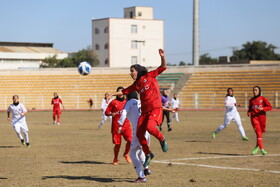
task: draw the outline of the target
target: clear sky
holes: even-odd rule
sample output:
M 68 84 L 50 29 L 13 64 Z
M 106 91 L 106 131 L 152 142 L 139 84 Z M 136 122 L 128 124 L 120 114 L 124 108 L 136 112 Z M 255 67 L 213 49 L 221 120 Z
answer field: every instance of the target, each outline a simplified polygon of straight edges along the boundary
M 66 52 L 76 52 L 91 45 L 91 19 L 106 18 L 108 17 L 123 18 L 123 8 L 134 6 L 149 6 L 154 8 L 154 18 L 164 20 L 164 45 L 167 62 L 177 64 L 181 61 L 188 63 L 192 63 L 192 26 L 193 0 L 1 0 L 0 5 L 0 41 L 17 42 L 39 42 L 54 43 L 54 47 L 59 50 Z M 280 48 L 280 0 L 200 0 L 200 54 L 208 53 L 213 57 L 232 55 L 232 47 L 241 48 L 243 44 L 249 41 L 263 41 Z M 279 48 L 275 52 L 280 53 Z

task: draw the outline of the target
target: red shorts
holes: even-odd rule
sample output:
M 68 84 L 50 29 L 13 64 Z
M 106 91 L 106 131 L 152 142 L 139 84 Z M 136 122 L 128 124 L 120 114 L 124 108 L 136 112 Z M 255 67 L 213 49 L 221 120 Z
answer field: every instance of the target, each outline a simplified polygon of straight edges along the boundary
M 126 128 L 128 129 L 123 129 L 121 133 L 120 134 L 118 133 L 112 133 L 112 140 L 113 144 L 121 144 L 122 137 L 121 139 L 122 135 L 126 141 L 131 142 L 132 140 L 132 132 L 130 128 Z
M 142 124 L 144 123 L 142 122 L 146 123 L 149 121 L 147 120 L 152 120 L 156 122 L 157 126 L 161 125 L 162 121 L 163 113 L 162 108 L 159 108 L 155 109 L 151 111 L 144 114 L 140 114 L 142 115 L 140 116 L 138 122 L 138 126 Z

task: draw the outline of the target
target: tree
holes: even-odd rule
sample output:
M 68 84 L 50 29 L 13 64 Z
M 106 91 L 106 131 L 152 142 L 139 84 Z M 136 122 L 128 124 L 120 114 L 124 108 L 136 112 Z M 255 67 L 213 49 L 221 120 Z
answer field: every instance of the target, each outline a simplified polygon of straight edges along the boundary
M 280 60 L 280 55 L 274 52 L 274 51 L 277 47 L 271 44 L 267 44 L 266 42 L 258 41 L 254 41 L 251 43 L 252 42 L 248 42 L 242 45 L 242 49 L 241 50 L 237 50 L 233 52 L 233 57 L 235 57 L 237 61 L 241 61 L 258 60 Z
M 52 57 L 45 58 L 41 67 L 47 67 L 51 68 L 60 67 L 76 67 L 80 64 L 79 63 L 84 61 L 89 62 L 92 66 L 96 66 L 99 65 L 99 61 L 98 61 L 97 57 L 93 51 L 90 47 L 85 48 L 87 49 L 83 49 L 77 52 L 78 53 L 73 53 L 72 55 L 67 58 L 61 59 L 57 59 L 55 54 L 53 57 Z
M 206 54 L 202 54 L 200 57 L 199 64 L 203 65 L 204 64 L 217 64 L 218 63 L 218 59 L 217 58 L 213 58 L 208 54 L 210 53 L 204 53 Z
M 186 63 L 182 61 L 180 61 L 179 66 L 186 66 Z

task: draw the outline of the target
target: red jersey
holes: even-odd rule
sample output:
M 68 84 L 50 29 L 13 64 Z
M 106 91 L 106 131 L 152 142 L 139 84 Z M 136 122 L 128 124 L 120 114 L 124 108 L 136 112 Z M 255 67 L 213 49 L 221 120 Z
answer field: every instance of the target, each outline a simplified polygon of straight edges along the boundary
M 134 83 L 130 86 L 122 91 L 125 95 L 130 93 L 136 91 L 140 94 L 141 106 L 142 113 L 146 113 L 154 109 L 163 107 L 162 106 L 160 90 L 156 78 L 156 76 L 162 73 L 167 68 L 162 68 L 161 66 L 157 68 L 157 69 L 147 73 L 147 74 L 141 77 L 138 81 L 134 81 Z
M 116 113 L 116 115 L 112 117 L 112 121 L 111 132 L 113 133 L 117 133 L 119 126 L 118 120 L 119 120 L 123 109 L 126 103 L 126 100 L 122 101 L 116 99 L 112 101 L 111 101 L 107 107 L 105 113 L 106 116 L 110 115 L 112 113 Z M 124 123 L 122 127 L 122 129 L 130 128 L 130 123 L 128 119 L 125 119 Z
M 60 102 L 62 105 L 62 100 L 59 98 L 53 98 L 51 102 L 51 103 L 53 106 L 53 111 L 57 111 L 56 110 L 60 111 Z
M 262 97 L 264 96 L 260 96 L 256 98 L 251 98 L 249 102 L 248 113 L 251 112 L 251 117 L 263 115 L 266 115 L 266 111 L 272 110 L 272 106 L 271 105 L 267 99 L 268 98 Z M 258 110 L 258 108 L 263 108 L 263 110 Z

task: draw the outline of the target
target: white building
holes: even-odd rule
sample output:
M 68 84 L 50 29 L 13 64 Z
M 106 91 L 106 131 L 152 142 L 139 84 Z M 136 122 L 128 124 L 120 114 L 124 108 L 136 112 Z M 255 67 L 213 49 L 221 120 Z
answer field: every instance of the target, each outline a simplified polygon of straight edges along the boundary
M 160 65 L 160 60 L 158 52 L 158 49 L 164 47 L 164 25 L 163 20 L 157 20 L 153 19 L 153 8 L 149 7 L 130 7 L 128 8 L 124 8 L 124 18 L 115 18 L 93 19 L 92 22 L 92 47 L 95 53 L 97 54 L 100 64 L 99 66 L 106 67 L 129 67 L 133 64 L 140 64 L 144 66 L 151 66 L 155 67 Z
M 55 54 L 57 59 L 62 59 L 68 57 L 68 53 L 65 53 L 53 48 L 53 44 L 51 43 L 37 43 L 17 42 L 0 42 L 0 68 L 3 69 L 12 69 L 39 68 L 43 60 L 48 57 L 53 57 Z

